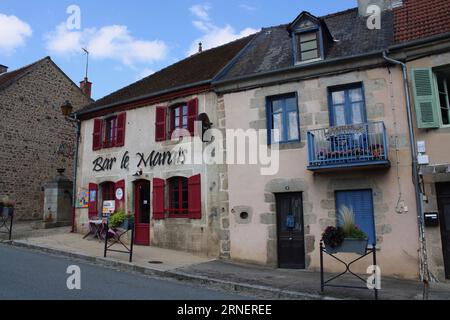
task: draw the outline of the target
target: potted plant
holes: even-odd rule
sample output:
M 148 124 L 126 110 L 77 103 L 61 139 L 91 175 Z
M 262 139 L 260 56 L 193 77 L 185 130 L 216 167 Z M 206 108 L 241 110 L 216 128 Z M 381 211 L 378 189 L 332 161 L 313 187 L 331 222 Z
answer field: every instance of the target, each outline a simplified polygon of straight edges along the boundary
M 4 217 L 10 217 L 13 215 L 14 211 L 14 202 L 9 199 L 8 197 L 4 197 L 4 198 L 0 200 L 0 214 Z
M 355 223 L 355 217 L 352 209 L 345 206 L 339 210 L 338 227 L 328 227 L 322 235 L 322 240 L 325 245 L 326 251 L 330 253 L 355 253 L 361 255 L 365 255 L 367 250 L 368 242 L 368 237 Z
M 134 222 L 134 218 L 131 214 L 127 214 L 124 210 L 119 210 L 117 211 L 111 215 L 109 222 L 109 227 L 112 229 L 116 229 L 120 228 L 126 230 L 130 230 L 133 226 Z

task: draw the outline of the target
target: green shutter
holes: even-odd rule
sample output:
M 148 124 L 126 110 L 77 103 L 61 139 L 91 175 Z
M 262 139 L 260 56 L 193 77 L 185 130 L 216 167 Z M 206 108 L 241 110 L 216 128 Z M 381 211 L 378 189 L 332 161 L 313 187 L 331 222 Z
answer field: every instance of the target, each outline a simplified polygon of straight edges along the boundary
M 433 128 L 437 128 L 440 126 L 438 112 L 439 112 L 439 108 L 436 96 L 436 92 L 432 68 L 418 68 L 412 70 L 412 74 L 413 90 L 418 127 L 424 129 Z

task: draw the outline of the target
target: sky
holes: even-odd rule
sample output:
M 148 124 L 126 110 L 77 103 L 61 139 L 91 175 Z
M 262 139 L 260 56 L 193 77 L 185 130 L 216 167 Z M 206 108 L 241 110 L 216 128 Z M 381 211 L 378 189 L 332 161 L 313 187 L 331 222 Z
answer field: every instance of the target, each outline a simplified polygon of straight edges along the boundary
M 209 1 L 173 0 L 169 1 L 151 0 L 81 0 L 77 1 L 55 0 L 0 0 L 0 64 L 8 66 L 10 71 L 21 67 L 48 56 L 77 84 L 84 78 L 86 58 L 82 48 L 86 48 L 90 52 L 89 79 L 93 84 L 93 98 L 98 99 L 195 53 L 198 49 L 198 43 L 202 41 L 204 50 L 221 45 L 244 36 L 257 32 L 260 28 L 289 23 L 303 10 L 318 16 L 340 11 L 357 6 L 357 0 L 280 0 L 223 0 Z

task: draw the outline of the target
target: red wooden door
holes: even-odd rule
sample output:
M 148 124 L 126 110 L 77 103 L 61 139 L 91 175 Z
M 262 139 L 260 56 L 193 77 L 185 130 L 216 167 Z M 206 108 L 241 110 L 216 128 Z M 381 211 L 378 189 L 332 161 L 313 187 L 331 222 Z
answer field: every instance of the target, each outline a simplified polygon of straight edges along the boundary
M 150 206 L 151 202 L 150 195 L 150 182 L 143 180 L 135 183 L 135 244 L 145 246 L 150 246 Z

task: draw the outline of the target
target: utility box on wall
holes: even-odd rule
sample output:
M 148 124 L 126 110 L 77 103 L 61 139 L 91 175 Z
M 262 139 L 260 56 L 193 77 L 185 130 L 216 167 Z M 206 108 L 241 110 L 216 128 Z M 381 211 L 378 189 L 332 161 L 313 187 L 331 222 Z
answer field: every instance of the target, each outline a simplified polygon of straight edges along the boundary
M 425 220 L 425 226 L 428 227 L 435 227 L 439 226 L 439 213 L 437 212 L 428 212 L 424 214 Z
M 44 228 L 51 228 L 67 226 L 71 226 L 73 183 L 64 175 L 65 169 L 58 169 L 58 175 L 53 180 L 44 187 L 45 192 L 44 207 Z

